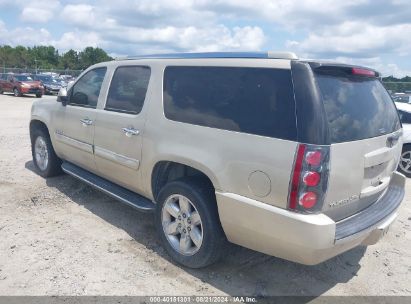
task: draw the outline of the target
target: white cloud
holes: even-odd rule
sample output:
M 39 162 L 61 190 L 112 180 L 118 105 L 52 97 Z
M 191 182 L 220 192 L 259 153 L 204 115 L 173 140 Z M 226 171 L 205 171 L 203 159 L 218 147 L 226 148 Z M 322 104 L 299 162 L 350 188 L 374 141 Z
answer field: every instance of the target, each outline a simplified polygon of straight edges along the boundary
M 57 10 L 58 10 L 60 6 L 60 2 L 57 0 L 38 0 L 34 2 L 29 2 L 22 0 L 16 0 L 11 3 L 7 2 L 9 6 L 12 5 L 19 7 L 21 9 L 21 13 L 19 19 L 24 22 L 33 23 L 45 23 L 53 19 Z M 0 8 L 3 2 L 0 0 Z
M 69 4 L 64 7 L 60 15 L 60 19 L 65 22 L 79 26 L 91 27 L 92 25 L 99 26 L 94 22 L 96 21 L 95 16 L 94 7 L 90 5 L 86 4 Z
M 30 27 L 19 27 L 12 30 L 8 30 L 5 26 L 4 22 L 0 21 L 0 45 L 4 44 L 11 45 L 21 45 L 23 41 L 25 45 L 31 45 L 29 46 L 38 45 L 47 45 L 51 42 L 52 37 L 49 31 L 43 28 L 37 29 Z
M 342 55 L 350 55 L 355 57 L 368 55 L 370 57 L 394 52 L 400 56 L 411 55 L 411 40 L 404 33 L 411 33 L 411 24 L 402 24 L 387 26 L 378 26 L 358 21 L 349 21 L 336 26 L 328 27 L 323 30 L 311 33 L 306 38 L 301 41 L 288 41 L 287 46 L 292 47 L 310 56 L 318 54 L 322 56 L 329 53 L 329 56 Z
M 24 8 L 21 14 L 20 19 L 25 22 L 44 23 L 48 21 L 53 18 L 53 13 L 51 10 L 40 8 L 27 7 L 25 8 Z
M 265 39 L 263 31 L 258 27 L 237 27 L 230 29 L 223 25 L 218 25 L 213 27 L 199 28 L 192 26 L 180 28 L 169 26 L 170 27 L 149 29 L 130 27 L 117 27 L 105 30 L 106 38 L 112 41 L 121 41 L 122 43 L 133 44 L 136 51 L 144 45 L 167 45 L 168 48 L 189 51 L 210 51 L 233 50 L 258 50 L 262 48 Z
M 39 40 L 48 42 L 63 50 L 70 48 L 81 49 L 88 45 L 103 47 L 110 53 L 127 54 L 157 53 L 179 51 L 203 51 L 283 49 L 295 51 L 302 57 L 338 59 L 345 58 L 352 58 L 356 61 L 374 64 L 381 70 L 400 75 L 409 72 L 401 68 L 400 62 L 411 61 L 411 41 L 407 35 L 411 30 L 411 2 L 407 0 L 347 0 L 343 1 L 327 0 L 182 0 L 175 1 L 165 0 L 108 0 L 94 1 L 78 0 L 74 1 L 38 0 L 33 4 L 24 0 L 15 0 L 11 2 L 0 0 L 0 8 L 12 6 L 20 8 L 20 21 L 31 24 L 28 30 L 24 23 L 1 34 L 0 43 L 16 41 L 9 34 L 16 31 L 31 32 Z M 35 33 L 35 23 L 49 22 L 54 19 L 61 35 L 52 37 L 43 27 L 43 33 Z M 26 41 L 19 39 L 27 45 L 35 39 Z M 291 37 L 284 43 L 287 33 Z M 278 31 L 280 39 L 275 37 Z
M 94 32 L 83 32 L 78 31 L 74 32 L 67 32 L 63 34 L 59 40 L 53 40 L 49 42 L 58 49 L 64 52 L 71 49 L 78 51 L 83 50 L 86 46 L 97 47 L 101 47 L 102 42 L 98 34 Z

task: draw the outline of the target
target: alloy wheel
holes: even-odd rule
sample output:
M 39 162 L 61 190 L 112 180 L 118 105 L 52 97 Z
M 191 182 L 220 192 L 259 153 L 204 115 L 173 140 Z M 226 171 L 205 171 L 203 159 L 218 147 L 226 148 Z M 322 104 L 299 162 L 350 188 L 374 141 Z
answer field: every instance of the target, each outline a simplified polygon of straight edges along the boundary
M 34 148 L 34 152 L 37 166 L 41 171 L 45 171 L 47 168 L 49 160 L 49 157 L 47 148 L 47 144 L 45 140 L 42 136 L 38 136 L 36 139 Z
M 168 241 L 176 251 L 183 255 L 190 256 L 195 254 L 200 248 L 203 241 L 203 230 L 201 218 L 197 210 L 191 201 L 185 196 L 178 194 L 174 194 L 167 198 L 163 206 L 161 216 L 163 231 Z

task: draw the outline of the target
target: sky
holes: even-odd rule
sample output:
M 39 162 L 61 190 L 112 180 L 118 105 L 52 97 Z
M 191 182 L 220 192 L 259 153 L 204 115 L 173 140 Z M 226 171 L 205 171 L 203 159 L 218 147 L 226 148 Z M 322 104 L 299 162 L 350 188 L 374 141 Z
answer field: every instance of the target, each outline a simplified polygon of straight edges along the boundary
M 0 44 L 32 46 L 37 45 L 53 45 L 62 53 L 70 49 L 81 50 L 87 46 L 100 47 L 113 56 L 167 53 L 172 52 L 225 51 L 293 51 L 301 58 L 336 60 L 340 62 L 359 64 L 375 68 L 385 76 L 393 75 L 397 77 L 411 76 L 411 0 L 346 0 L 342 1 L 320 0 L 137 0 L 66 1 L 62 0 L 37 0 L 33 1 L 15 0 L 0 0 Z

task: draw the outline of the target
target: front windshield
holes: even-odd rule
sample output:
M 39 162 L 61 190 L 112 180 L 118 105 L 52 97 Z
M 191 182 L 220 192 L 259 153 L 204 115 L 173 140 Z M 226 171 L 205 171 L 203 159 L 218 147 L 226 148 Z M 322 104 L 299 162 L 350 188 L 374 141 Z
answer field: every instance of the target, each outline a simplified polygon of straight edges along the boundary
M 42 81 L 48 82 L 52 82 L 52 78 L 49 76 L 39 76 L 38 74 L 37 78 Z
M 15 78 L 17 81 L 33 81 L 33 80 L 30 76 L 22 75 L 16 75 Z

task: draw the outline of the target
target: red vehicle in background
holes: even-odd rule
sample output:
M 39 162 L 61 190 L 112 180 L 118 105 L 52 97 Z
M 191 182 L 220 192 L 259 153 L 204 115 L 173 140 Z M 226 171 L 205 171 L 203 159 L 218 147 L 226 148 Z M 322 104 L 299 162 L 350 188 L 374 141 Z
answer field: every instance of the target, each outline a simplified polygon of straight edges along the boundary
M 44 87 L 40 81 L 36 81 L 28 75 L 20 74 L 2 74 L 0 80 L 0 95 L 4 92 L 11 92 L 17 97 L 21 96 L 24 94 L 33 94 L 40 99 L 44 93 Z

